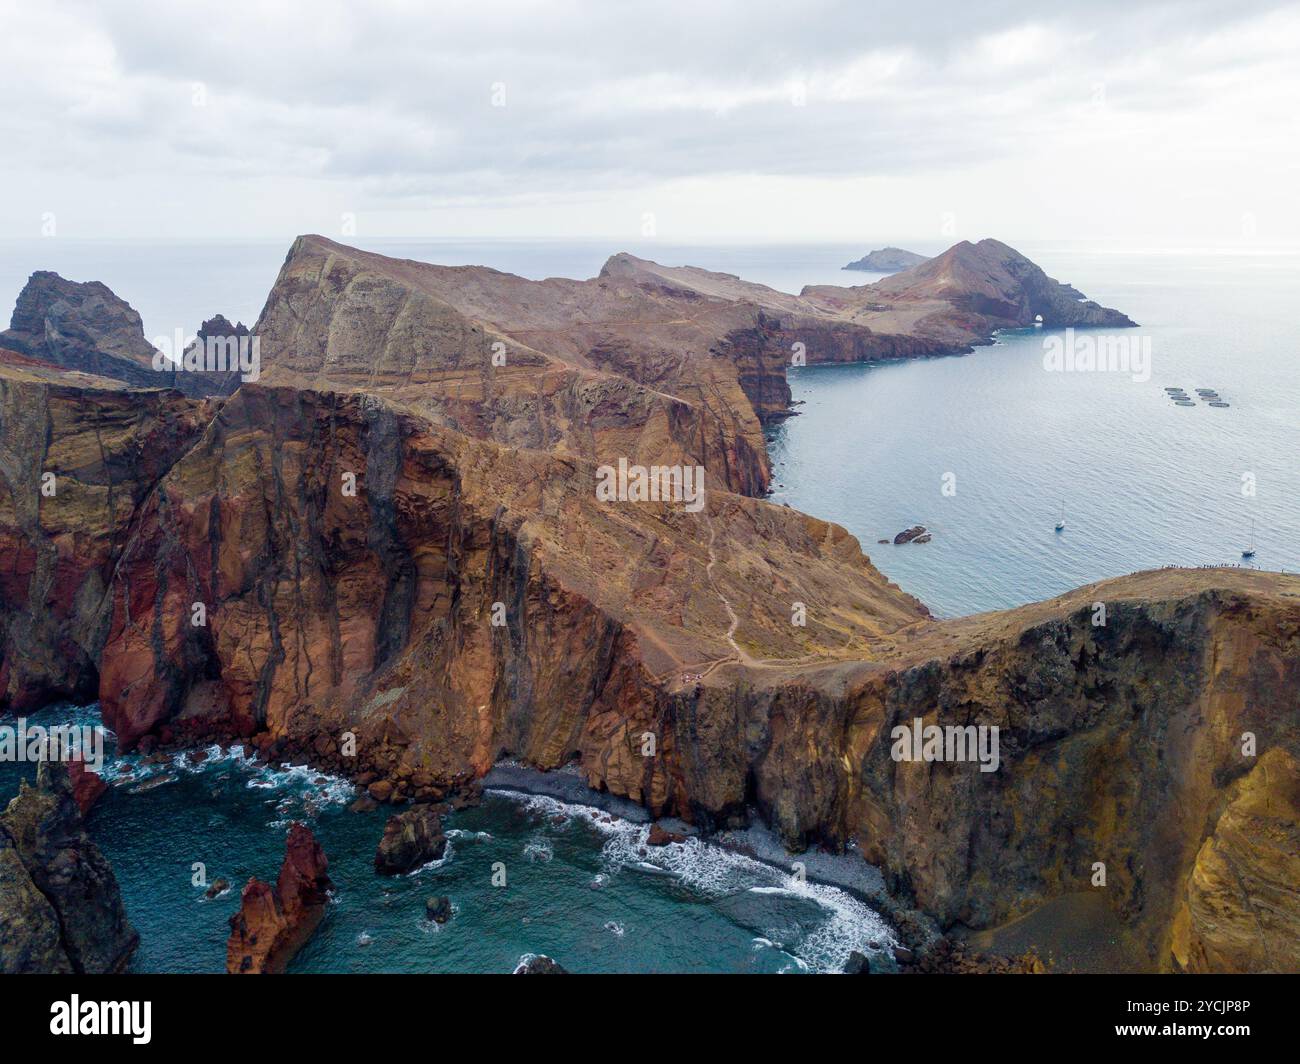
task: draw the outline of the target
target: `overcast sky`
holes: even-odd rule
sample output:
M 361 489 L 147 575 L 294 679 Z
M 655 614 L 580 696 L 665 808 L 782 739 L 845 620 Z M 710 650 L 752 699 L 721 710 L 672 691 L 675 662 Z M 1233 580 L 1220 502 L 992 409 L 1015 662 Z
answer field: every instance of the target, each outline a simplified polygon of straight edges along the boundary
M 345 237 L 348 214 L 358 236 L 497 236 L 870 241 L 1001 236 L 1010 240 L 1098 238 L 1123 243 L 1300 243 L 1300 6 L 1250 2 L 1081 2 L 1069 15 L 1044 2 L 838 3 L 797 0 L 605 2 L 343 3 L 0 0 L 0 236 L 38 236 L 51 219 L 62 236 L 284 238 L 307 230 Z

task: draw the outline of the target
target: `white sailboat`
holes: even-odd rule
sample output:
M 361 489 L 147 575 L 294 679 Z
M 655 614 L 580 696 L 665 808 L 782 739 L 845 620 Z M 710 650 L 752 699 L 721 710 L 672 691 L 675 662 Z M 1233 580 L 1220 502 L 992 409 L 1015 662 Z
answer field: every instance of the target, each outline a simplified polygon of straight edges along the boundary
M 1241 552 L 1242 559 L 1249 559 L 1254 557 L 1256 552 L 1255 547 L 1255 533 L 1254 522 L 1252 519 L 1251 526 L 1251 531 L 1249 547 Z
M 1065 527 L 1065 512 L 1064 503 L 1062 500 L 1061 509 L 1061 515 L 1055 526 L 1055 531 L 1059 533 L 1063 531 Z

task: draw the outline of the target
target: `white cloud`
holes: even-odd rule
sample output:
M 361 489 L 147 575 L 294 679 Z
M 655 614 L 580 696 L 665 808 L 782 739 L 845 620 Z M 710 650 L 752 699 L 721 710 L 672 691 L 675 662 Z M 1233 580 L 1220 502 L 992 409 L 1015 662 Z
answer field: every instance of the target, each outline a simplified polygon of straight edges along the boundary
M 1011 238 L 1087 235 L 1204 236 L 1235 232 L 1241 212 L 1253 212 L 1261 234 L 1300 240 L 1292 189 L 1298 164 L 1300 14 L 1290 7 L 1242 2 L 1142 5 L 1109 0 L 1068 16 L 1029 2 L 865 8 L 859 3 L 531 2 L 428 6 L 403 2 L 85 3 L 0 1 L 0 140 L 5 146 L 0 234 L 27 235 L 51 208 L 83 234 L 283 236 L 330 227 L 343 209 L 366 215 L 372 233 L 611 234 L 632 230 L 655 203 L 680 240 L 702 232 L 776 238 L 858 238 L 885 219 L 927 226 L 959 201 L 975 235 L 995 230 Z M 862 204 L 863 191 L 884 189 L 891 204 Z M 491 105 L 497 84 L 505 84 L 506 107 Z

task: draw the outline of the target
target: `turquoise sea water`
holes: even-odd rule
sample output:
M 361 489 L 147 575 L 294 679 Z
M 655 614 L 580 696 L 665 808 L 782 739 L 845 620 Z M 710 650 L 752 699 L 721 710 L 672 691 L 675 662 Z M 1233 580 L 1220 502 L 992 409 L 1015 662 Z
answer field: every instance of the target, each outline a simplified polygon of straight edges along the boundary
M 883 966 L 893 938 L 882 920 L 852 892 L 797 877 L 794 872 L 694 839 L 660 848 L 645 847 L 648 825 L 547 796 L 489 789 L 481 805 L 443 818 L 450 845 L 440 860 L 401 877 L 379 877 L 371 864 L 389 810 L 349 811 L 358 793 L 349 783 L 303 768 L 263 766 L 214 746 L 200 764 L 183 755 L 152 765 L 137 756 L 109 759 L 103 775 L 112 785 L 88 815 L 88 829 L 113 866 L 128 914 L 142 937 L 134 970 L 183 973 L 224 971 L 229 918 L 239 909 L 239 891 L 251 875 L 273 882 L 283 858 L 285 834 L 294 819 L 309 824 L 327 854 L 334 890 L 325 921 L 289 968 L 294 972 L 510 972 L 528 952 L 550 955 L 574 972 L 668 972 L 797 973 L 840 970 L 851 949 L 875 955 Z M 98 723 L 96 710 L 53 707 L 29 718 L 29 723 Z M 0 799 L 7 800 L 34 771 L 30 765 L 0 763 Z M 441 927 L 425 919 L 425 900 L 437 894 L 451 898 L 454 916 Z M 232 889 L 209 901 L 194 880 L 196 862 L 203 864 L 206 883 L 228 879 Z M 505 870 L 505 886 L 492 885 L 497 865 Z
M 770 433 L 779 501 L 847 525 L 883 571 L 944 615 L 1016 605 L 1098 579 L 1161 564 L 1236 564 L 1254 519 L 1260 567 L 1300 569 L 1300 295 L 1300 257 L 1024 248 L 1046 271 L 1136 319 L 1152 345 L 1153 373 L 1144 384 L 1118 373 L 1054 374 L 1044 370 L 1041 332 L 1007 335 L 973 355 L 894 365 L 810 368 L 791 374 L 801 414 Z M 888 931 L 858 897 L 838 888 L 802 883 L 781 869 L 696 841 L 640 854 L 646 826 L 547 798 L 491 791 L 481 807 L 449 816 L 449 855 L 411 876 L 383 880 L 370 867 L 385 813 L 350 812 L 352 787 L 305 769 L 269 769 L 216 750 L 206 762 L 145 766 L 132 757 L 110 768 L 113 786 L 89 817 L 89 829 L 111 859 L 142 941 L 135 967 L 148 971 L 221 971 L 229 919 L 247 876 L 275 877 L 291 819 L 308 821 L 324 845 L 337 889 L 328 919 L 292 966 L 297 971 L 508 971 L 528 952 L 547 953 L 575 971 L 794 971 L 838 969 L 850 949 L 887 948 Z M 11 301 L 32 269 L 54 269 L 75 280 L 101 279 L 142 312 L 149 337 L 193 328 L 215 312 L 252 322 L 287 250 L 287 244 L 82 244 L 60 241 L 0 243 L 0 303 Z M 594 275 L 609 254 L 624 249 L 670 264 L 697 264 L 794 291 L 809 283 L 863 283 L 871 278 L 838 269 L 866 247 L 695 247 L 497 242 L 472 245 L 358 240 L 376 251 L 447 263 L 481 263 L 532 277 Z M 1230 408 L 1174 407 L 1164 386 L 1217 388 Z M 882 547 L 874 541 L 920 521 L 934 530 L 931 544 Z M 196 860 L 235 887 L 211 902 L 191 881 Z M 424 921 L 424 898 L 450 895 L 456 915 L 441 929 Z M 26 767 L 0 763 L 0 801 L 12 794 Z M 53 708 L 45 720 L 93 719 L 94 711 Z M 492 864 L 506 865 L 508 888 L 491 887 Z M 956 494 L 943 495 L 944 473 L 955 473 Z M 1242 495 L 1245 473 L 1254 474 L 1255 495 Z M 1052 531 L 1064 501 L 1067 530 Z

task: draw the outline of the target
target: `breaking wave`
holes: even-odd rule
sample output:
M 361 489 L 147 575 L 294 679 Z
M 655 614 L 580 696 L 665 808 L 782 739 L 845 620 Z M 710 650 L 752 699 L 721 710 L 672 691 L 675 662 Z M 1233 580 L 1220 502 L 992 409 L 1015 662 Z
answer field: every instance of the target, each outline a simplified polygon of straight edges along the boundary
M 771 895 L 802 900 L 817 914 L 815 919 L 798 922 L 797 926 L 769 929 L 754 938 L 755 948 L 772 948 L 792 958 L 784 970 L 839 972 L 852 951 L 877 956 L 890 950 L 898 941 L 883 918 L 864 902 L 841 888 L 803 879 L 794 873 L 697 838 L 657 847 L 647 845 L 651 825 L 628 822 L 597 808 L 565 802 L 549 797 L 494 788 L 494 792 L 517 802 L 554 827 L 570 822 L 583 823 L 603 837 L 601 880 L 627 872 L 667 874 L 704 903 L 741 897 Z

